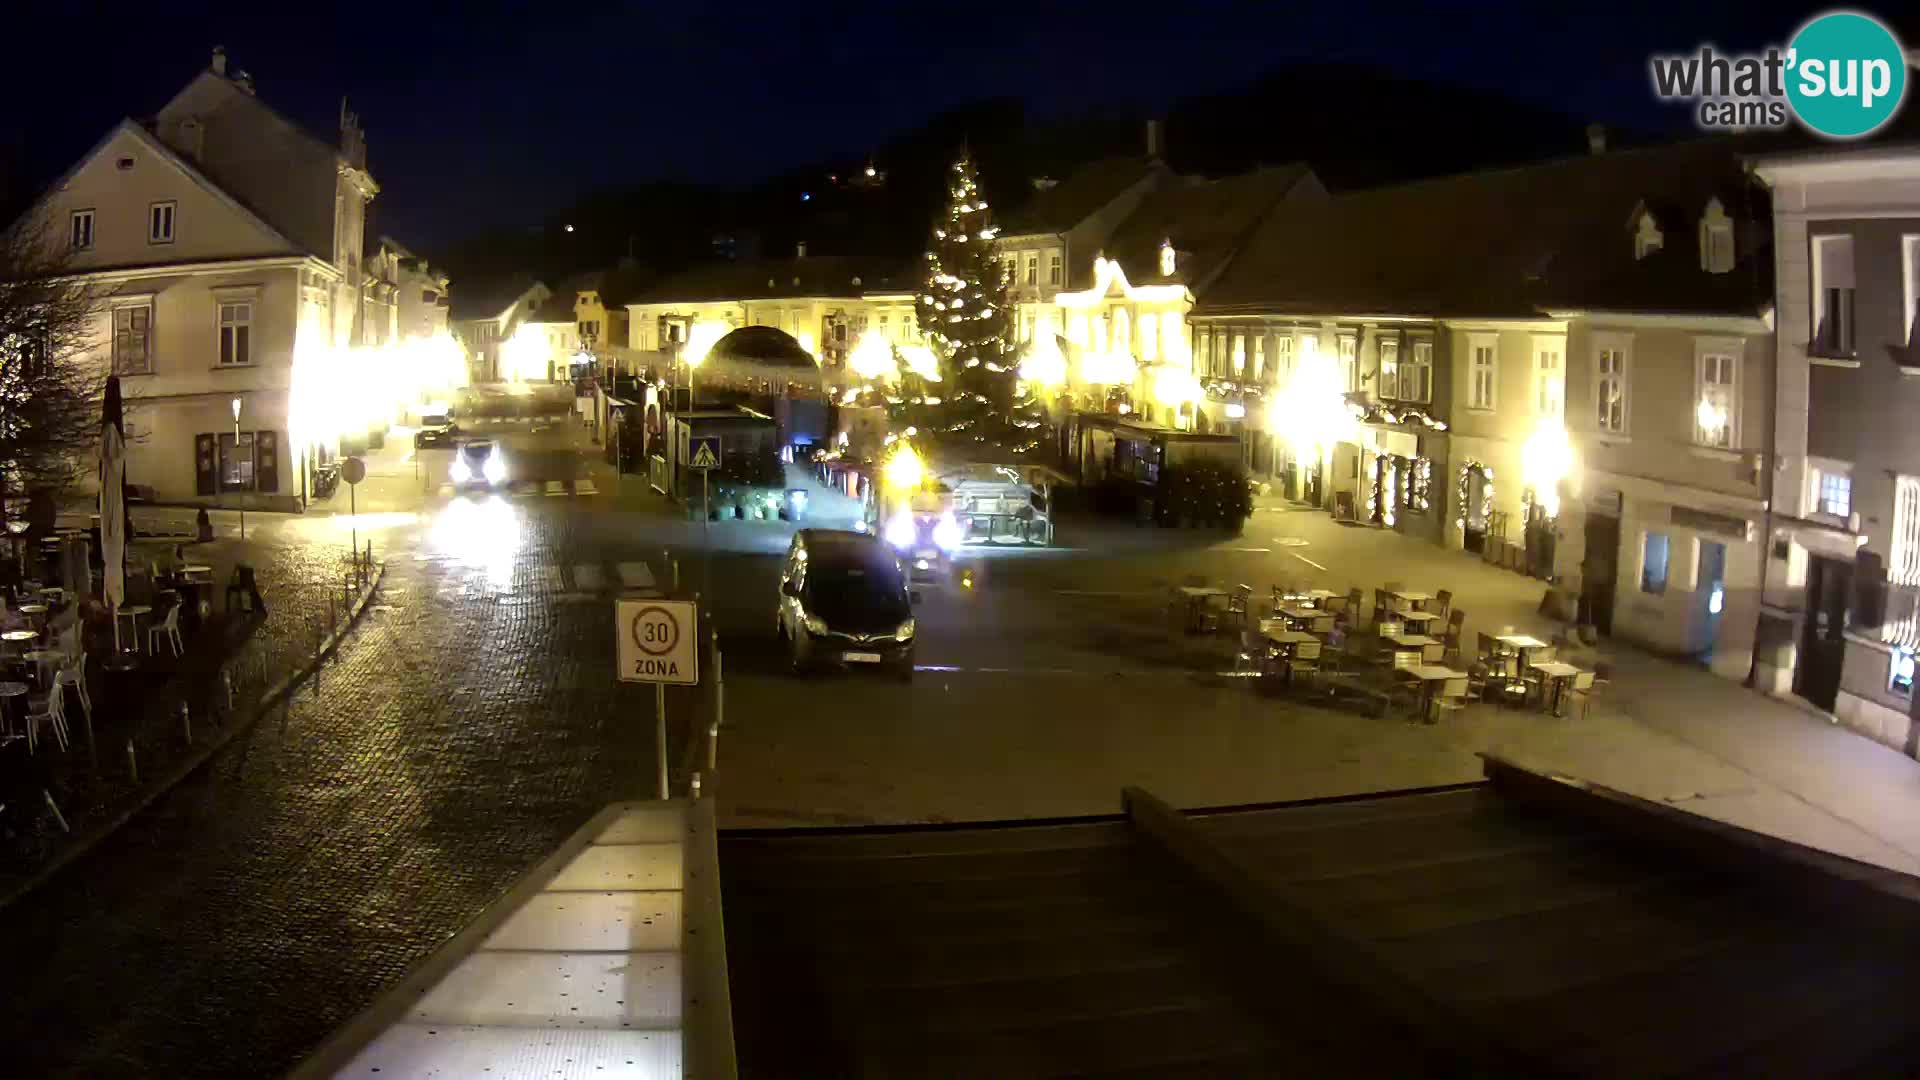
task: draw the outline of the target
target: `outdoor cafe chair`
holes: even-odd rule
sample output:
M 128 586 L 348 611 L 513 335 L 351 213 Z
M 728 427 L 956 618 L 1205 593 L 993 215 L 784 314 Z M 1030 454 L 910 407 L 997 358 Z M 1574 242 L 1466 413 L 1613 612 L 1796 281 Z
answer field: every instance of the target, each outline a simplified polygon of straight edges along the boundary
M 1295 645 L 1285 661 L 1285 666 L 1289 683 L 1298 675 L 1305 674 L 1310 681 L 1317 675 L 1321 666 L 1322 645 L 1318 642 L 1302 642 Z
M 1585 719 L 1596 689 L 1596 677 L 1593 671 L 1581 671 L 1572 678 L 1568 691 L 1573 698 L 1577 699 L 1581 709 L 1581 717 Z
M 55 675 L 54 685 L 58 687 L 72 686 L 82 706 L 84 715 L 90 723 L 91 715 L 91 704 L 86 677 L 87 657 L 83 650 L 73 662 L 58 669 Z
M 1386 619 L 1390 611 L 1388 594 L 1385 588 L 1375 588 L 1372 615 L 1372 621 L 1377 624 Z
M 1337 610 L 1337 614 L 1349 628 L 1358 628 L 1364 601 L 1364 590 L 1359 587 L 1352 587 L 1348 591 L 1343 608 Z
M 1252 587 L 1244 583 L 1235 586 L 1226 600 L 1225 615 L 1229 617 L 1236 617 L 1243 628 L 1247 625 Z
M 183 654 L 184 646 L 179 627 L 179 616 L 182 604 L 176 603 L 169 609 L 167 616 L 161 623 L 148 629 L 148 655 L 157 655 L 157 640 L 166 640 L 175 658 Z
M 62 751 L 69 749 L 69 736 L 62 701 L 62 689 L 59 683 L 55 682 L 44 697 L 35 704 L 31 702 L 26 721 L 27 738 L 30 754 L 37 748 L 39 724 L 44 721 L 48 722 Z
M 1428 604 L 1427 609 L 1444 618 L 1449 616 L 1451 610 L 1452 594 L 1450 590 L 1442 589 L 1437 591 L 1434 600 Z
M 1251 672 L 1256 673 L 1264 672 L 1270 651 L 1269 643 L 1264 635 L 1254 630 L 1242 630 L 1240 634 L 1240 648 L 1236 655 L 1233 669 L 1235 673 Z

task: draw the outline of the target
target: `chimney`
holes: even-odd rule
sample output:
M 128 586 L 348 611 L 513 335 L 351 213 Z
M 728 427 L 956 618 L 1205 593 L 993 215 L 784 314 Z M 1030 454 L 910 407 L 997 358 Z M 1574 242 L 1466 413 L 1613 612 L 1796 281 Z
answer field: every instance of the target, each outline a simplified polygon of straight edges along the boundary
M 1604 125 L 1597 123 L 1591 123 L 1586 128 L 1586 136 L 1589 152 L 1593 155 L 1600 155 L 1607 152 L 1607 131 Z
M 241 91 L 252 96 L 255 92 L 252 75 L 244 70 L 238 70 L 234 78 L 234 82 Z
M 227 60 L 226 51 L 223 46 L 215 45 L 212 51 L 211 70 L 215 75 L 226 76 Z
M 1164 154 L 1162 121 L 1158 118 L 1146 120 L 1146 149 L 1147 157 L 1152 160 L 1160 160 Z
M 807 253 L 807 246 L 805 241 L 798 241 L 795 247 L 795 258 L 800 259 L 806 258 Z

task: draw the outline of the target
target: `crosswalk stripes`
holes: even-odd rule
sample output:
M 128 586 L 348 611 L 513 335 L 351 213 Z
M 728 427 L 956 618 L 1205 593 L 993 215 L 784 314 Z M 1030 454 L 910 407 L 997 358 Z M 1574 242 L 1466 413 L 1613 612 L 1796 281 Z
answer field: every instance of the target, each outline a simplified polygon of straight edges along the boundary
M 580 479 L 575 482 L 572 491 L 568 490 L 564 481 L 550 480 L 539 482 L 520 482 L 512 484 L 504 491 L 498 493 L 513 497 L 541 497 L 594 496 L 598 494 L 597 486 L 591 479 Z M 438 494 L 452 496 L 465 493 L 450 484 L 439 485 Z
M 622 587 L 630 589 L 639 588 L 653 588 L 655 583 L 650 567 L 645 562 L 621 562 L 616 565 L 616 570 L 621 580 Z

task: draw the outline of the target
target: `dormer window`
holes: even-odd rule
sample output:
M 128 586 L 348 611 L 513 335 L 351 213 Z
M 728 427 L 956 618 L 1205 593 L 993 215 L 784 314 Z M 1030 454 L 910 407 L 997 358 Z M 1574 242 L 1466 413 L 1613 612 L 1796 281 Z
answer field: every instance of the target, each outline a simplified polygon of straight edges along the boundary
M 1172 277 L 1176 270 L 1176 253 L 1169 240 L 1163 240 L 1159 253 L 1159 270 L 1162 277 Z
M 1634 256 L 1637 261 L 1661 249 L 1664 242 L 1664 236 L 1653 216 L 1650 212 L 1642 210 L 1639 215 L 1634 235 Z
M 1701 268 L 1710 273 L 1726 273 L 1732 270 L 1735 259 L 1733 222 L 1726 214 L 1718 198 L 1710 199 L 1700 223 L 1699 236 Z

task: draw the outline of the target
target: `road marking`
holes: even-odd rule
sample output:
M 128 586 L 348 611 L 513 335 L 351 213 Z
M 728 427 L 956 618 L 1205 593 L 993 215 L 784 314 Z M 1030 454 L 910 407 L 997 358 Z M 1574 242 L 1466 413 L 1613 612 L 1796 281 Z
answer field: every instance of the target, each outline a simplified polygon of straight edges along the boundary
M 1326 567 L 1297 553 L 1289 552 L 1291 556 L 1312 567 L 1323 572 L 1328 572 Z
M 914 671 L 919 672 L 946 673 L 981 673 L 1035 675 L 1083 675 L 1104 678 L 1125 673 L 1108 670 L 1090 670 L 1059 668 L 970 667 L 947 665 L 916 665 Z
M 1270 553 L 1272 549 L 1264 547 L 1232 547 L 1219 549 L 1228 552 L 1251 553 Z
M 1275 537 L 1273 541 L 1276 545 L 1283 547 L 1304 547 L 1310 543 L 1306 539 L 1297 537 Z
M 1057 595 L 1070 596 L 1101 597 L 1130 597 L 1144 594 L 1140 590 L 1124 591 L 1058 589 L 1054 590 Z

